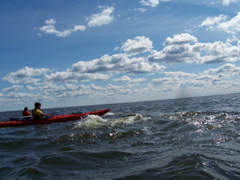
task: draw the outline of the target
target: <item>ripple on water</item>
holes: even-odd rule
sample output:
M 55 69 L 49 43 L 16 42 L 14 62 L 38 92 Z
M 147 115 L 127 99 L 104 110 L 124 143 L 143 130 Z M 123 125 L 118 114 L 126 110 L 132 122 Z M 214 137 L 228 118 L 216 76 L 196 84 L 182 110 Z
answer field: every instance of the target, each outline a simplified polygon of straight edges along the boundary
M 239 113 L 237 108 L 240 101 L 234 101 L 234 108 L 231 103 L 233 99 L 227 102 L 228 96 L 221 96 L 212 98 L 207 97 L 147 102 L 132 103 L 109 105 L 112 113 L 107 116 L 102 117 L 90 116 L 86 119 L 82 121 L 59 123 L 40 126 L 33 126 L 1 129 L 0 134 L 0 179 L 98 179 L 201 179 L 240 179 L 239 152 L 240 133 L 239 124 Z M 75 109 L 87 111 L 94 108 L 90 107 Z M 72 108 L 64 108 L 64 112 L 72 112 Z M 9 119 L 12 114 L 5 113 L 4 116 Z M 95 109 L 101 109 L 100 106 L 94 106 Z

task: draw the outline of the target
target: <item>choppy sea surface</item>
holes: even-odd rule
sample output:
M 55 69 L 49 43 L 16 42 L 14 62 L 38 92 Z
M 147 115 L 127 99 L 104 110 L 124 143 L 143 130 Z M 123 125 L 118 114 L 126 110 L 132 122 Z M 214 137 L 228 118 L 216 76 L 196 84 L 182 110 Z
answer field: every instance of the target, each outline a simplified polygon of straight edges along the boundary
M 225 95 L 155 101 L 76 107 L 49 109 L 42 110 L 46 113 L 55 112 L 59 114 L 77 113 L 110 108 L 111 110 L 106 116 L 102 117 L 92 115 L 82 120 L 69 122 L 11 128 L 0 128 L 0 179 L 6 180 L 13 179 L 64 179 L 109 180 L 114 179 L 118 180 L 131 179 L 202 179 L 240 179 L 240 94 Z M 11 117 L 19 116 L 20 110 L 11 112 L 1 112 L 0 121 L 6 121 Z

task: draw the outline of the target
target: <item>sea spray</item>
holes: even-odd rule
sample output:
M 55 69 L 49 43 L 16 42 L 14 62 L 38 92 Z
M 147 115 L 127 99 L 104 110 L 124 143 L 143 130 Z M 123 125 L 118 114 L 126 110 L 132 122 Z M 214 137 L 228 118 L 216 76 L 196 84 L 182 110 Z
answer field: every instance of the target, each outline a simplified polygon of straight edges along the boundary
M 74 128 L 72 129 L 78 128 L 89 129 L 93 129 L 102 127 L 107 125 L 107 120 L 102 118 L 102 117 L 95 115 L 88 115 L 88 116 L 80 121 L 76 122 Z
M 94 129 L 109 126 L 107 127 L 112 127 L 116 126 L 121 125 L 133 124 L 134 123 L 143 121 L 151 119 L 152 118 L 147 117 L 143 117 L 141 114 L 137 114 L 135 115 L 130 115 L 120 118 L 110 118 L 106 119 L 95 115 L 90 115 L 80 121 L 76 122 L 74 127 L 73 129 L 77 128 L 90 129 Z

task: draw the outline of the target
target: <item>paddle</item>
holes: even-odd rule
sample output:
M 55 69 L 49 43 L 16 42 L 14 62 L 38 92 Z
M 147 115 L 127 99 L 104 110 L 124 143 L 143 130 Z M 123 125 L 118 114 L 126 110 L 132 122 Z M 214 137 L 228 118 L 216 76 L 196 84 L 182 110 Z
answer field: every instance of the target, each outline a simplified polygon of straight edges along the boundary
M 43 118 L 41 118 L 41 119 L 45 118 L 43 119 L 49 118 L 55 116 L 56 112 L 54 112 L 50 114 L 44 114 Z

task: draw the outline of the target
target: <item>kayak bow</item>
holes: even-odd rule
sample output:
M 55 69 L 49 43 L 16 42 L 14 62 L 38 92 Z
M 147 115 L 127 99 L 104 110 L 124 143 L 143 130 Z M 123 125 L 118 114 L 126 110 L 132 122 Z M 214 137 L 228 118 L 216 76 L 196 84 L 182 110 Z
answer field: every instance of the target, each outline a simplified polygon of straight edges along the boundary
M 35 125 L 46 124 L 63 122 L 72 121 L 78 120 L 83 118 L 87 116 L 88 115 L 95 115 L 102 116 L 109 112 L 111 110 L 109 109 L 104 109 L 102 110 L 89 112 L 78 114 L 69 114 L 52 116 L 50 117 L 37 120 L 32 119 L 22 120 L 9 121 L 5 122 L 0 122 L 0 128 L 9 127 L 15 127 L 31 125 Z

